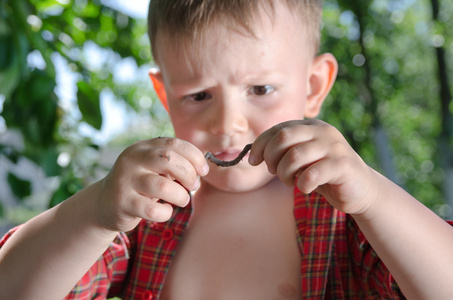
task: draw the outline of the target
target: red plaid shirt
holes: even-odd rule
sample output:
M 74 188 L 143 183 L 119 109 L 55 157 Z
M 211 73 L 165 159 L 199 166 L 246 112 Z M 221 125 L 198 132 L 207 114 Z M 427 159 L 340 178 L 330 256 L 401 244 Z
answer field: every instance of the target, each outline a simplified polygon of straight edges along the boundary
M 301 255 L 301 282 L 303 299 L 404 299 L 392 277 L 384 265 L 379 259 L 351 217 L 334 209 L 320 194 L 305 195 L 296 190 L 294 212 L 298 230 L 298 239 Z M 121 233 L 101 257 L 79 282 L 65 299 L 103 299 L 115 296 L 125 299 L 159 299 L 166 275 L 191 214 L 191 206 L 184 208 L 176 208 L 173 219 L 165 223 L 156 223 L 143 221 L 132 231 L 126 234 Z M 0 246 L 9 238 L 14 229 L 0 241 Z

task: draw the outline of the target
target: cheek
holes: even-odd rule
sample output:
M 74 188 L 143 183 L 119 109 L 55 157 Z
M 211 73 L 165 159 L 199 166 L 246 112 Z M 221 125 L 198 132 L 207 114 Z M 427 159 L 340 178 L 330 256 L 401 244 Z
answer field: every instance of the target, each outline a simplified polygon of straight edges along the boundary
M 187 119 L 185 116 L 172 112 L 170 115 L 171 119 L 171 121 L 175 134 L 176 137 L 183 139 L 187 139 L 191 134 L 194 129 L 194 122 Z
M 288 103 L 284 106 L 272 110 L 265 113 L 257 114 L 254 118 L 255 130 L 260 134 L 266 130 L 276 125 L 287 121 L 294 120 L 299 120 L 304 118 L 304 105 L 299 102 L 295 102 L 293 103 Z
M 187 121 L 175 118 L 172 118 L 172 123 L 175 134 L 175 137 L 189 142 L 194 145 L 200 149 L 203 149 L 205 141 L 205 135 L 202 130 L 198 121 L 196 120 L 187 120 Z
M 174 133 L 175 131 L 175 137 L 188 141 L 193 143 L 194 138 L 196 135 L 196 131 L 195 127 L 193 127 L 194 124 L 187 123 L 189 124 L 181 126 L 179 126 L 183 124 L 177 124 L 173 123 Z

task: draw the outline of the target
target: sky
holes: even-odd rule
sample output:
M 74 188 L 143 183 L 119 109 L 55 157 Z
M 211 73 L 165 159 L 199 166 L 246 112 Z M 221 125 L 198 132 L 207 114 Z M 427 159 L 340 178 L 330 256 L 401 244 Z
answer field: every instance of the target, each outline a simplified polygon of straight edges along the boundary
M 138 18 L 146 18 L 148 10 L 148 8 L 149 0 L 112 0 L 106 1 L 108 0 L 103 0 L 102 3 L 116 9 L 120 10 L 131 17 Z

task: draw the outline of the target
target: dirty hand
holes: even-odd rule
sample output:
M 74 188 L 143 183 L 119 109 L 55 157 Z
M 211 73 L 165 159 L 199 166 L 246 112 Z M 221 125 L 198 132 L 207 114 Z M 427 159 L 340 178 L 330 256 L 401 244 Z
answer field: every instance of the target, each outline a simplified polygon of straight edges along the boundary
M 188 204 L 190 197 L 188 191 L 193 191 L 199 186 L 200 182 L 199 176 L 207 175 L 209 168 L 202 152 L 190 143 L 174 138 L 155 138 L 155 139 L 140 141 L 127 148 L 118 158 L 113 167 L 106 177 L 102 179 L 99 199 L 98 212 L 101 224 L 108 229 L 116 231 L 128 231 L 132 229 L 143 219 L 160 222 L 169 220 L 173 211 L 171 204 L 182 207 Z
M 289 186 L 296 184 L 301 191 L 308 194 L 313 191 L 319 192 L 336 208 L 346 213 L 357 214 L 365 212 L 376 198 L 380 188 L 376 184 L 376 172 L 369 167 L 350 146 L 340 132 L 332 126 L 320 120 L 296 120 L 282 123 L 271 128 L 260 135 L 253 144 L 249 161 L 253 165 L 257 165 L 264 161 L 267 165 L 270 173 L 277 175 L 282 182 Z

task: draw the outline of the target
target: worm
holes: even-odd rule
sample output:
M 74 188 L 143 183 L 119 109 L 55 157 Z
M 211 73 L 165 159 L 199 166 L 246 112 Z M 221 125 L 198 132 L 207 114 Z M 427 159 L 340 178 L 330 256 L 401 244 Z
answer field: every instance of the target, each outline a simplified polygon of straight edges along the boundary
M 244 157 L 251 148 L 253 144 L 247 144 L 244 148 L 239 154 L 236 158 L 230 161 L 224 161 L 217 158 L 210 152 L 207 152 L 204 157 L 218 166 L 225 167 L 230 167 L 238 164 Z

